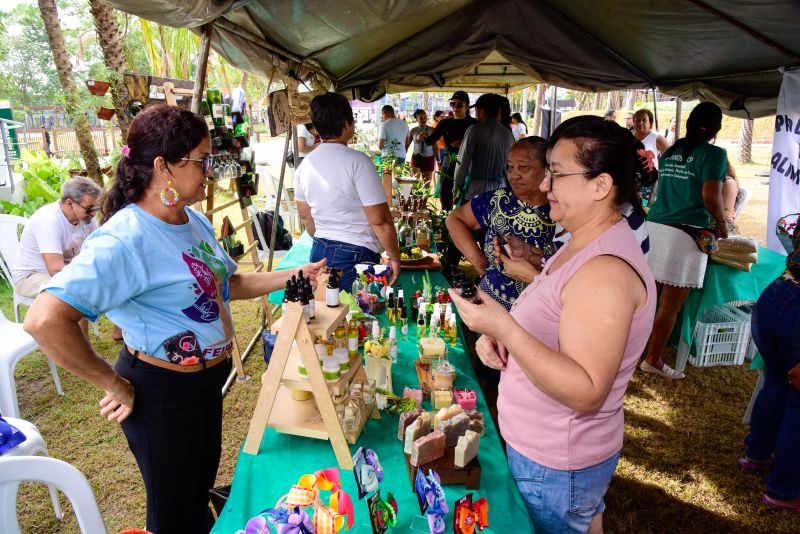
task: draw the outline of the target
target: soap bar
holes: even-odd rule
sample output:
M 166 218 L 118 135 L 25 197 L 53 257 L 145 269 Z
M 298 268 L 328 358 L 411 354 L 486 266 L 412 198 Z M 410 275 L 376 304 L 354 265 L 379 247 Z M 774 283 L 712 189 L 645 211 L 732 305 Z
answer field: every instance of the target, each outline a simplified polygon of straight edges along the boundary
M 407 454 L 411 454 L 413 442 L 421 437 L 431 433 L 432 432 L 430 412 L 423 412 L 420 416 L 411 423 L 406 429 L 404 438 L 404 452 Z
M 440 422 L 438 430 L 442 432 L 445 436 L 445 447 L 454 447 L 458 442 L 460 437 L 464 435 L 468 430 L 470 421 L 469 416 L 462 412 L 451 418 Z
M 436 431 L 420 438 L 413 442 L 410 460 L 411 464 L 416 467 L 423 465 L 444 456 L 445 442 L 445 435 L 441 432 Z
M 458 414 L 463 412 L 463 409 L 458 405 L 453 403 L 453 405 L 439 410 L 434 418 L 433 427 L 434 430 L 438 430 L 439 424 L 443 421 L 451 418 Z
M 418 406 L 421 406 L 423 398 L 423 391 L 419 388 L 411 388 L 406 386 L 404 387 L 403 398 L 411 398 L 416 401 Z
M 477 399 L 477 395 L 475 391 L 466 389 L 464 390 L 460 390 L 456 389 L 454 393 L 455 399 L 458 404 L 465 410 L 470 410 L 475 408 Z
M 465 434 L 459 438 L 454 451 L 454 464 L 459 467 L 464 467 L 474 458 L 478 455 L 480 438 L 478 434 L 468 429 Z
M 422 411 L 420 408 L 418 408 L 405 412 L 400 415 L 397 438 L 402 441 L 405 437 L 405 433 L 408 426 L 421 415 Z
M 432 359 L 443 358 L 445 354 L 445 344 L 443 339 L 438 337 L 424 337 L 419 340 L 419 346 L 421 358 L 428 360 Z
M 469 429 L 477 433 L 482 437 L 484 434 L 484 417 L 482 413 L 477 410 L 468 410 L 465 412 L 470 418 L 470 422 Z

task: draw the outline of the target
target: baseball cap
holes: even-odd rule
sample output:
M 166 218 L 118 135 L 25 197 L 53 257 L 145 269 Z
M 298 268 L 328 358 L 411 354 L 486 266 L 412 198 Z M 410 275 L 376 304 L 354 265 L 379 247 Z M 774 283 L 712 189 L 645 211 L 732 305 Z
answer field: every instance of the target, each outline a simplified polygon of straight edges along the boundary
M 459 100 L 465 102 L 469 107 L 470 100 L 468 94 L 464 91 L 455 91 L 449 100 Z

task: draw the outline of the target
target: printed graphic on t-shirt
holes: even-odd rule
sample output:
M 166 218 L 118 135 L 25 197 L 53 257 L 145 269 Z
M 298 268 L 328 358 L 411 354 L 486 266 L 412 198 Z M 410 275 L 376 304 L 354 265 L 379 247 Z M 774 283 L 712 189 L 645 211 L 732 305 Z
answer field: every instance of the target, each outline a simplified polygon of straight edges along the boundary
M 202 323 L 212 323 L 221 319 L 224 327 L 225 337 L 223 341 L 229 339 L 233 334 L 232 322 L 224 302 L 229 301 L 229 289 L 226 265 L 215 253 L 211 246 L 202 240 L 200 245 L 191 249 L 191 253 L 182 252 L 182 256 L 196 282 L 192 284 L 192 289 L 197 297 L 193 305 L 181 310 L 186 316 L 194 321 Z

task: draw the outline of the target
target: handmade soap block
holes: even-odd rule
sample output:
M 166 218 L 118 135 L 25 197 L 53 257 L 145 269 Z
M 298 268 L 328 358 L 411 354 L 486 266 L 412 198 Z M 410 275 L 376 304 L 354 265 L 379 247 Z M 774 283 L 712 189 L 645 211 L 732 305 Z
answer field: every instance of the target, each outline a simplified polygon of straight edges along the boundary
M 421 415 L 422 411 L 420 408 L 418 408 L 405 412 L 400 415 L 397 438 L 402 441 L 405 437 L 405 433 L 408 426 Z
M 405 398 L 411 398 L 416 401 L 418 406 L 421 406 L 423 398 L 423 391 L 419 388 L 412 388 L 407 386 L 404 387 L 403 396 Z
M 407 454 L 411 454 L 413 442 L 418 439 L 432 432 L 430 412 L 424 412 L 411 423 L 406 429 L 404 444 L 404 452 Z
M 463 410 L 458 404 L 454 404 L 450 406 L 439 410 L 434 418 L 433 427 L 434 430 L 438 430 L 440 423 L 445 420 L 452 418 L 458 414 L 463 412 Z
M 452 393 L 448 388 L 443 390 L 436 390 L 432 391 L 432 402 L 433 408 L 437 410 L 448 407 L 452 404 Z
M 468 429 L 465 434 L 459 437 L 454 452 L 454 464 L 459 467 L 465 467 L 471 460 L 477 456 L 479 449 L 480 436 L 475 432 Z
M 444 357 L 445 353 L 445 344 L 443 339 L 438 337 L 424 337 L 419 340 L 419 344 L 420 356 L 422 360 L 429 361 L 432 359 L 440 359 Z
M 476 410 L 468 410 L 465 412 L 470 418 L 470 422 L 469 429 L 477 433 L 481 436 L 485 435 L 484 434 L 484 416 L 480 411 Z
M 435 431 L 414 441 L 412 446 L 410 462 L 415 467 L 428 463 L 444 456 L 445 442 L 445 435 L 441 432 Z
M 440 422 L 438 430 L 442 432 L 445 436 L 445 447 L 455 447 L 460 437 L 468 430 L 470 421 L 469 416 L 462 412 L 451 418 Z
M 463 390 L 456 389 L 454 393 L 455 401 L 465 410 L 471 410 L 475 408 L 477 399 L 477 395 L 475 390 L 471 390 L 467 389 Z

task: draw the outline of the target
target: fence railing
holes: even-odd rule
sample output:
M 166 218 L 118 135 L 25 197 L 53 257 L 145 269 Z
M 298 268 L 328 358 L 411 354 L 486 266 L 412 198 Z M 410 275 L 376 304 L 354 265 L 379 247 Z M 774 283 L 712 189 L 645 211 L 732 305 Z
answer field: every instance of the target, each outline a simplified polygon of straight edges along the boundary
M 21 148 L 31 150 L 49 151 L 57 158 L 80 154 L 80 150 L 74 128 L 56 128 L 48 131 L 43 128 L 30 128 L 26 129 L 17 129 L 18 141 Z M 117 128 L 110 129 L 106 128 L 93 127 L 90 128 L 96 149 L 101 155 L 109 155 L 121 142 L 121 131 Z

